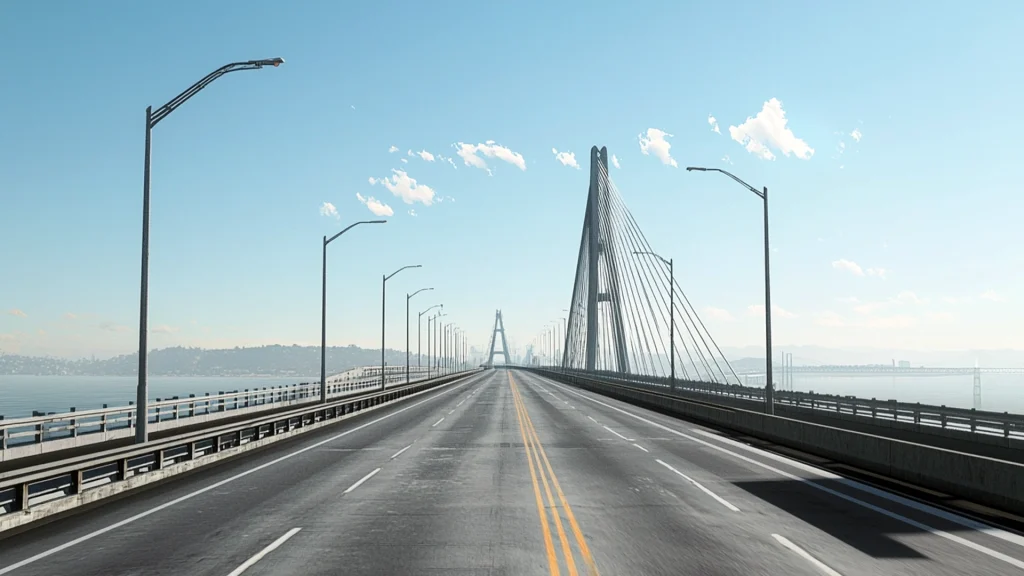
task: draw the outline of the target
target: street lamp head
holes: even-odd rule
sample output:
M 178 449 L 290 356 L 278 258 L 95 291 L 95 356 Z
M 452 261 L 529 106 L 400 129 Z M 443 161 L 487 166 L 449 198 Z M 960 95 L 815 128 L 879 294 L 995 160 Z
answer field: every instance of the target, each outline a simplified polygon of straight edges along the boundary
M 707 171 L 707 168 L 701 167 L 687 167 L 686 170 L 689 171 Z
M 371 220 L 373 221 L 368 221 L 365 223 L 372 224 L 385 224 L 388 222 L 385 220 Z
M 285 62 L 283 58 L 277 57 L 275 58 L 267 59 L 261 62 L 267 65 L 271 65 L 275 67 L 278 67 Z

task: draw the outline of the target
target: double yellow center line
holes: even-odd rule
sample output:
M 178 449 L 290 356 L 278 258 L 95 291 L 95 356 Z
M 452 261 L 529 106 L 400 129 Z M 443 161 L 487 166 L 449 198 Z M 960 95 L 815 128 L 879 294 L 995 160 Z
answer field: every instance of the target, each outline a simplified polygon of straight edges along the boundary
M 556 533 L 560 543 L 565 565 L 569 576 L 578 576 L 572 547 L 563 526 L 563 513 L 575 539 L 578 550 L 590 576 L 598 576 L 598 570 L 570 506 L 566 499 L 553 469 L 536 432 L 514 378 L 510 371 L 509 380 L 520 430 L 525 448 L 551 576 L 560 576 L 560 564 L 553 541 L 550 525 L 554 524 Z M 552 488 L 557 496 L 557 502 L 553 494 Z

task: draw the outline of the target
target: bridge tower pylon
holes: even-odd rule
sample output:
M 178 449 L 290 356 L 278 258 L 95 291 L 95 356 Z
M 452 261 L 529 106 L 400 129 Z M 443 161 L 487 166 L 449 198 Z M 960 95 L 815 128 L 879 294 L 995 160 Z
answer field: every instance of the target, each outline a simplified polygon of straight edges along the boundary
M 579 323 L 585 334 L 583 343 L 584 359 L 569 358 L 571 336 L 567 333 L 562 366 L 580 364 L 589 372 L 597 369 L 602 318 L 606 318 L 605 330 L 610 331 L 611 356 L 615 361 L 614 372 L 630 373 L 629 359 L 623 312 L 617 244 L 613 239 L 615 232 L 612 222 L 606 219 L 612 214 L 608 170 L 608 152 L 606 146 L 598 149 L 595 145 L 591 150 L 590 181 L 576 273 L 577 277 L 569 313 L 571 319 L 579 318 Z M 585 291 L 585 295 L 577 293 L 581 290 Z
M 503 324 L 503 319 L 501 311 L 497 309 L 496 313 L 494 327 L 490 340 L 489 350 L 485 364 L 485 368 L 493 368 L 493 359 L 496 352 L 495 348 L 499 334 L 500 335 L 502 348 L 500 349 L 503 356 L 505 365 L 509 367 L 512 363 L 510 358 L 508 345 Z

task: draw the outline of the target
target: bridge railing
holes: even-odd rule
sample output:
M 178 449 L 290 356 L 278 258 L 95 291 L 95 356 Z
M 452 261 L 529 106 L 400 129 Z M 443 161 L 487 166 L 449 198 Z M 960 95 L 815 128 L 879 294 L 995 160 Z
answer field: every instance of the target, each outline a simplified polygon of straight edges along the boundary
M 134 432 L 136 410 L 134 405 L 57 413 L 5 420 L 0 416 L 0 462 L 36 454 L 131 436 Z M 320 386 L 319 381 L 287 385 L 228 391 L 182 398 L 157 399 L 148 405 L 147 416 L 152 432 L 235 416 L 319 400 Z M 328 378 L 328 398 L 340 398 L 369 390 L 380 385 L 380 367 L 367 367 L 360 377 L 351 379 L 340 377 Z M 405 366 L 388 366 L 385 375 L 386 386 L 405 383 Z M 410 367 L 410 381 L 425 379 L 428 374 L 427 368 Z
M 868 420 L 878 424 L 895 422 L 989 436 L 1000 436 L 1007 439 L 1024 440 L 1024 415 L 904 402 L 872 399 L 794 391 L 784 391 L 775 389 L 775 405 L 811 410 L 824 415 L 828 414 Z M 676 393 L 681 394 L 733 399 L 752 405 L 765 402 L 765 390 L 760 387 L 682 380 L 676 379 Z M 664 393 L 671 393 L 671 384 L 668 378 L 637 375 L 626 375 L 610 372 L 571 371 L 547 367 L 553 371 L 584 376 L 597 376 L 606 380 L 644 387 Z

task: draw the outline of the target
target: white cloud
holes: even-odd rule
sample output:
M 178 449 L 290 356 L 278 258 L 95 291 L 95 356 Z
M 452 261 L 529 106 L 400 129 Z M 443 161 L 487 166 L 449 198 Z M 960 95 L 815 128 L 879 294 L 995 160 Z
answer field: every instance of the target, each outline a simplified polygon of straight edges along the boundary
M 369 177 L 368 180 L 369 184 L 371 185 L 375 185 L 378 181 L 377 179 L 373 177 Z
M 577 161 L 574 153 L 565 151 L 561 152 L 554 148 L 552 148 L 552 152 L 555 156 L 556 160 L 560 162 L 564 166 L 568 166 L 573 168 L 580 169 L 580 166 Z
M 389 149 L 388 152 L 390 153 L 394 153 L 399 151 L 399 150 L 396 146 L 392 145 Z
M 772 305 L 772 318 L 796 318 L 796 314 L 786 310 L 781 307 L 776 305 Z M 752 316 L 764 317 L 765 306 L 761 304 L 747 306 L 748 313 Z
M 983 293 L 980 296 L 982 299 L 994 302 L 1002 302 L 1006 300 L 1004 298 L 993 290 L 988 290 Z
M 431 153 L 424 150 L 419 151 L 421 152 L 415 153 L 418 155 L 424 160 L 428 162 L 435 162 L 435 156 Z
M 715 117 L 709 114 L 708 117 L 708 123 L 711 127 L 711 130 L 716 133 L 721 134 L 719 126 L 717 121 Z
M 676 160 L 671 157 L 670 152 L 671 144 L 665 139 L 674 136 L 659 129 L 653 128 L 649 128 L 646 133 L 646 138 L 644 134 L 638 136 L 641 150 L 644 155 L 649 155 L 652 153 L 661 160 L 663 164 L 678 167 Z
M 27 317 L 26 313 L 19 309 L 12 309 L 8 311 L 8 314 L 18 317 Z
M 832 262 L 832 267 L 836 269 L 846 270 L 857 276 L 863 276 L 865 271 L 855 262 L 844 259 L 840 259 Z
M 727 154 L 723 156 L 722 161 L 723 162 L 729 165 L 733 165 L 733 163 L 729 155 Z
M 904 290 L 898 294 L 897 299 L 902 302 L 918 305 L 926 303 L 926 301 L 920 298 L 912 291 Z
M 407 156 L 411 157 L 415 155 L 415 153 L 410 149 L 411 150 L 407 150 Z
M 886 278 L 887 270 L 883 268 L 868 268 L 866 271 L 867 275 L 877 277 L 884 279 Z
M 401 161 L 402 163 L 406 164 L 408 163 L 408 159 L 406 158 L 402 158 Z
M 159 325 L 150 329 L 151 332 L 157 334 L 165 334 L 165 335 L 174 333 L 179 332 L 180 328 L 167 325 Z
M 332 203 L 328 202 L 324 202 L 320 208 L 319 211 L 322 216 L 334 217 L 339 220 L 340 216 L 336 208 Z
M 526 165 L 524 157 L 520 154 L 504 146 L 496 144 L 492 139 L 484 143 L 474 145 L 461 142 L 454 145 L 457 149 L 457 155 L 462 158 L 466 165 L 476 167 L 490 172 L 486 161 L 476 154 L 481 154 L 486 157 L 501 160 L 511 164 L 525 171 Z
M 368 198 L 364 197 L 359 193 L 356 194 L 357 199 L 368 207 L 369 210 L 374 214 L 378 216 L 393 216 L 393 211 L 391 207 L 378 201 L 372 196 Z
M 767 160 L 774 160 L 775 156 L 769 149 L 773 148 L 788 156 L 793 154 L 802 159 L 810 159 L 815 152 L 806 142 L 796 137 L 790 129 L 786 127 L 788 121 L 785 116 L 782 104 L 778 99 L 773 98 L 764 103 L 762 110 L 753 118 L 748 117 L 746 121 L 739 126 L 730 126 L 729 131 L 732 139 L 744 146 L 750 152 Z
M 418 215 L 415 211 L 414 209 L 409 209 L 408 214 L 413 217 L 417 217 Z
M 393 169 L 393 174 L 390 178 L 386 177 L 377 180 L 396 196 L 402 199 L 405 203 L 410 204 L 417 202 L 427 205 L 432 204 L 435 198 L 435 191 L 430 187 L 424 184 L 418 184 L 416 180 L 412 178 L 403 170 Z
M 64 318 L 67 319 L 73 320 L 78 318 L 78 315 L 74 313 L 68 312 L 64 314 Z
M 848 297 L 841 297 L 837 298 L 838 301 L 843 303 L 854 304 L 860 302 L 859 298 L 855 296 L 850 296 Z
M 614 167 L 618 169 L 621 168 L 620 163 L 616 155 L 612 154 L 611 161 Z
M 850 136 L 857 142 L 861 142 L 860 141 L 862 137 L 862 134 L 859 129 L 855 129 L 851 132 Z
M 724 322 L 731 322 L 736 320 L 731 313 L 727 310 L 720 308 L 709 306 L 704 308 L 704 313 L 707 317 Z

